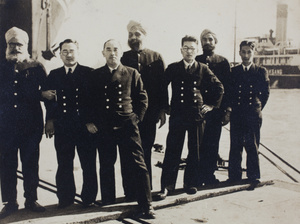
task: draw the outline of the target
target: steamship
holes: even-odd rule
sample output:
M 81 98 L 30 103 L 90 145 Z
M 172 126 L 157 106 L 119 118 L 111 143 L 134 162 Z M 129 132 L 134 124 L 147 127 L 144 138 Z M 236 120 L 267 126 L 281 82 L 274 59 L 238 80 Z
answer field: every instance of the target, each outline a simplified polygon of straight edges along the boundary
M 249 37 L 244 39 L 253 40 L 256 44 L 256 53 L 253 60 L 255 64 L 261 65 L 267 69 L 269 74 L 270 82 L 272 88 L 300 88 L 300 48 L 295 46 L 291 41 L 286 39 L 287 11 L 287 4 L 277 4 L 277 9 L 276 38 L 273 37 L 273 30 L 270 30 L 269 36 L 261 37 Z

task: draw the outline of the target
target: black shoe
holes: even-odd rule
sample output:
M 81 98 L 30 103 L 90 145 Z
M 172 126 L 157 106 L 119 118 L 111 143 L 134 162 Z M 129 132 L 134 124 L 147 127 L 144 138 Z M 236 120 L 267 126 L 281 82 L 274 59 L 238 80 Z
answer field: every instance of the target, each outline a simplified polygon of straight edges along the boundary
M 233 184 L 237 184 L 241 182 L 242 180 L 243 179 L 235 178 L 230 178 L 226 180 L 226 183 Z
M 68 207 L 74 204 L 75 203 L 71 201 L 69 202 L 59 202 L 58 206 L 56 207 L 59 209 L 63 209 Z
M 115 200 L 103 200 L 101 204 L 103 205 L 101 206 L 112 205 L 110 204 L 115 204 Z
M 18 206 L 19 206 L 16 202 L 14 203 L 9 203 L 5 204 L 5 205 L 1 211 L 0 214 L 0 219 L 2 219 L 8 216 L 17 211 L 18 211 Z
M 154 210 L 152 206 L 149 206 L 149 208 L 142 210 L 135 214 L 134 217 L 138 219 L 155 219 L 155 214 Z
M 155 219 L 155 214 L 154 209 L 151 205 L 148 210 L 147 208 L 147 210 L 144 212 L 145 219 Z
M 184 189 L 187 194 L 196 194 L 197 192 L 197 188 L 195 187 L 187 187 Z
M 217 179 L 215 178 L 209 178 L 211 179 L 206 179 L 204 183 L 206 185 L 217 185 L 221 182 Z
M 91 202 L 93 203 L 84 203 L 84 201 L 82 205 L 84 209 L 85 208 L 90 208 L 95 207 L 95 203 Z
M 125 196 L 124 201 L 125 202 L 132 202 L 136 201 L 136 198 L 132 196 Z
M 46 210 L 45 207 L 41 206 L 38 202 L 34 201 L 26 201 L 25 204 L 25 209 L 28 209 L 32 211 L 33 212 L 44 212 Z
M 158 200 L 162 200 L 166 199 L 166 198 L 169 194 L 169 190 L 168 189 L 165 189 L 161 190 L 161 192 L 157 194 L 157 198 Z
M 248 179 L 248 183 L 250 183 L 250 186 L 246 189 L 250 191 L 251 191 L 255 189 L 258 185 L 260 182 L 258 179 L 250 179 L 252 178 Z

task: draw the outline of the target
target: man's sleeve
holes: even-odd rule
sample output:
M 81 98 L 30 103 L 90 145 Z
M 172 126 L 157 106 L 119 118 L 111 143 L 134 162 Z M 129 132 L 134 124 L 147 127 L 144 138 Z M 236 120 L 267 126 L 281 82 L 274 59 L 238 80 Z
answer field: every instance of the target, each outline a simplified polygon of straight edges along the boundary
M 204 66 L 202 72 L 203 70 L 203 85 L 207 85 L 209 87 L 205 89 L 210 89 L 211 91 L 207 92 L 208 96 L 206 100 L 205 104 L 214 106 L 215 108 L 219 108 L 221 103 L 224 92 L 224 88 L 222 83 L 220 81 L 207 66 Z
M 46 99 L 45 98 L 44 103 L 46 110 L 46 121 L 49 120 L 55 119 L 56 117 L 56 110 L 57 106 L 56 97 L 54 99 L 50 100 Z M 52 72 L 51 71 L 49 75 L 46 79 L 42 88 L 43 91 L 48 90 L 54 90 L 56 89 L 54 85 L 54 80 Z
M 261 84 L 260 88 L 259 97 L 262 105 L 262 109 L 264 108 L 268 100 L 270 92 L 270 81 L 267 72 L 268 71 L 264 68 L 260 68 L 259 72 L 262 80 L 261 80 L 260 84 Z
M 144 117 L 146 111 L 148 107 L 148 96 L 146 90 L 144 89 L 143 82 L 140 75 L 137 70 L 134 69 L 133 74 L 133 80 L 135 83 L 134 87 L 133 102 L 134 111 L 137 115 L 139 120 L 142 121 Z

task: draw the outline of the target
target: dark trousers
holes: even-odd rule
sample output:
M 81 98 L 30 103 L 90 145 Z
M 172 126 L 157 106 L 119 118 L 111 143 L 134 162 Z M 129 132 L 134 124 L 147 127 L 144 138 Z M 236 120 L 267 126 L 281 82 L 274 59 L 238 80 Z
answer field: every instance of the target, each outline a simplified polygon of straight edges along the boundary
M 188 152 L 187 163 L 184 175 L 184 187 L 196 187 L 197 183 L 197 177 L 199 174 L 199 158 L 200 160 L 199 149 L 200 147 L 204 129 L 204 123 L 200 122 L 192 121 L 188 121 L 179 116 L 172 116 L 171 114 L 169 121 L 169 132 L 167 138 L 166 150 L 163 165 L 161 180 L 161 188 L 163 189 L 174 190 L 176 183 L 184 142 L 186 131 L 188 134 Z
M 83 139 L 82 135 L 74 134 L 75 135 L 55 134 L 55 146 L 57 154 L 58 167 L 56 175 L 57 192 L 57 196 L 59 200 L 59 203 L 70 203 L 74 202 L 76 191 L 73 169 L 75 153 L 75 146 L 77 149 L 77 151 L 83 173 L 83 183 L 81 195 L 82 202 L 89 204 L 95 201 L 98 189 L 97 181 L 96 164 L 96 150 L 95 145 L 92 144 L 92 140 L 87 137 Z
M 242 170 L 241 166 L 242 158 L 243 148 L 245 148 L 247 155 L 247 159 L 246 163 L 247 169 L 247 177 L 250 179 L 259 179 L 260 175 L 259 160 L 258 153 L 260 138 L 260 130 L 262 122 L 261 115 L 243 116 L 236 116 L 233 114 L 231 115 L 230 130 L 230 144 L 229 167 L 229 179 L 236 180 L 240 180 L 242 177 Z
M 214 173 L 216 169 L 217 159 L 218 161 L 219 155 L 218 157 L 219 147 L 219 143 L 221 135 L 222 126 L 221 122 L 222 116 L 222 111 L 216 109 L 206 114 L 205 121 L 205 129 L 204 131 L 203 140 L 200 152 L 200 166 L 201 172 L 200 176 L 199 183 L 200 184 L 207 181 L 214 180 L 215 178 Z
M 144 152 L 144 159 L 149 173 L 151 190 L 152 188 L 152 171 L 151 154 L 153 145 L 155 140 L 156 130 L 156 120 L 153 115 L 149 115 L 147 112 L 143 120 L 143 121 L 138 124 L 141 139 L 142 143 L 142 147 Z M 121 166 L 122 174 L 124 178 L 123 179 L 123 185 L 125 197 L 129 199 L 133 199 L 135 198 L 136 190 L 136 181 L 130 173 L 127 172 L 131 170 L 126 167 Z
M 149 174 L 144 160 L 144 156 L 138 127 L 135 121 L 129 119 L 123 122 L 123 126 L 118 128 L 108 127 L 101 133 L 100 138 L 99 146 L 98 146 L 100 162 L 100 179 L 102 202 L 107 203 L 111 203 L 115 202 L 116 195 L 115 194 L 115 176 L 114 165 L 116 161 L 117 153 L 117 147 L 118 145 L 120 157 L 121 166 L 128 169 L 126 173 L 132 177 L 135 181 L 136 189 L 136 197 L 139 205 L 144 208 L 148 208 L 150 206 L 152 199 L 151 195 Z M 121 175 L 124 179 L 129 177 Z
M 22 170 L 24 181 L 23 185 L 24 187 L 24 197 L 29 201 L 37 201 L 37 190 L 39 179 L 38 173 L 39 167 L 38 163 L 39 159 L 39 144 L 41 140 L 42 134 L 41 132 L 30 135 L 26 135 L 26 133 L 16 133 L 8 135 L 4 138 L 1 135 L 0 152 L 0 170 L 2 202 L 16 202 L 17 198 L 17 178 L 18 156 L 18 149 L 20 152 L 20 157 L 22 164 Z

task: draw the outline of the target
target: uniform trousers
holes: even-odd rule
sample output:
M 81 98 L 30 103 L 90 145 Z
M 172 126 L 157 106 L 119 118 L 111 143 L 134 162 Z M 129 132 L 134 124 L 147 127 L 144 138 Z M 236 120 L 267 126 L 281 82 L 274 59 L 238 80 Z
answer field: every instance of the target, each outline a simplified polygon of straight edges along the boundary
M 16 202 L 17 198 L 17 178 L 18 156 L 18 151 L 20 151 L 20 159 L 22 163 L 22 171 L 24 180 L 23 184 L 24 188 L 24 197 L 29 201 L 37 201 L 37 190 L 39 179 L 38 173 L 39 167 L 38 163 L 39 159 L 39 144 L 43 133 L 39 131 L 31 134 L 25 133 L 20 133 L 16 132 L 8 134 L 1 135 L 0 150 L 0 168 L 1 186 L 2 202 Z
M 222 111 L 218 109 L 214 109 L 213 111 L 207 113 L 205 117 L 205 128 L 203 138 L 202 146 L 200 152 L 200 165 L 201 173 L 198 185 L 200 185 L 204 182 L 209 182 L 215 180 L 214 171 L 215 173 L 217 161 L 219 157 L 218 155 L 219 149 L 219 143 L 221 135 L 222 126 L 221 121 L 223 115 Z
M 141 139 L 142 143 L 142 147 L 144 152 L 144 158 L 149 174 L 150 182 L 151 190 L 152 188 L 152 165 L 151 158 L 152 148 L 155 140 L 156 130 L 156 123 L 157 121 L 152 114 L 146 113 L 144 117 L 143 121 L 138 124 Z M 129 167 L 123 167 L 124 166 L 121 167 L 123 176 L 124 176 L 123 181 L 123 185 L 125 197 L 129 200 L 135 199 L 136 191 L 136 182 L 132 175 L 130 173 L 130 169 L 127 168 Z
M 97 182 L 96 163 L 96 147 L 92 143 L 92 139 L 85 136 L 83 141 L 83 134 L 77 133 L 72 135 L 68 134 L 58 133 L 55 136 L 55 145 L 57 156 L 58 167 L 56 175 L 57 192 L 57 196 L 59 200 L 59 203 L 73 203 L 75 198 L 76 190 L 73 171 L 74 167 L 75 148 L 77 148 L 77 151 L 81 166 L 82 170 L 83 178 L 83 184 L 81 194 L 81 198 L 84 203 L 88 204 L 93 203 L 96 199 L 98 188 Z
M 186 168 L 184 174 L 184 187 L 196 187 L 199 173 L 199 162 L 200 158 L 199 151 L 203 135 L 205 123 L 202 121 L 188 120 L 191 119 L 187 117 L 175 116 L 171 115 L 169 119 L 169 132 L 167 138 L 166 150 L 164 159 L 163 164 L 161 180 L 161 189 L 167 189 L 173 191 L 175 188 L 181 158 L 186 132 L 188 133 L 188 154 L 186 164 L 187 162 Z
M 135 180 L 136 190 L 136 196 L 138 204 L 143 208 L 148 209 L 152 200 L 149 175 L 144 159 L 144 155 L 143 151 L 138 127 L 136 123 L 135 119 L 131 118 L 124 121 L 122 125 L 117 127 L 109 126 L 104 127 L 103 132 L 100 132 L 100 140 L 98 148 L 100 164 L 100 180 L 102 200 L 103 203 L 114 203 L 116 198 L 115 191 L 115 175 L 114 166 L 117 156 L 117 145 L 119 150 L 121 165 L 123 168 L 127 168 L 126 176 L 122 175 L 123 178 L 128 178 L 128 174 Z
M 246 167 L 247 165 L 247 177 L 250 179 L 259 179 L 260 177 L 259 159 L 258 154 L 260 138 L 260 130 L 262 122 L 261 114 L 246 115 L 246 113 L 237 113 L 232 112 L 231 116 L 230 127 L 230 144 L 229 167 L 229 179 L 234 180 L 241 180 L 242 176 L 242 168 L 241 166 L 243 149 L 244 147 L 247 154 Z M 246 116 L 241 116 L 237 114 L 243 114 Z

